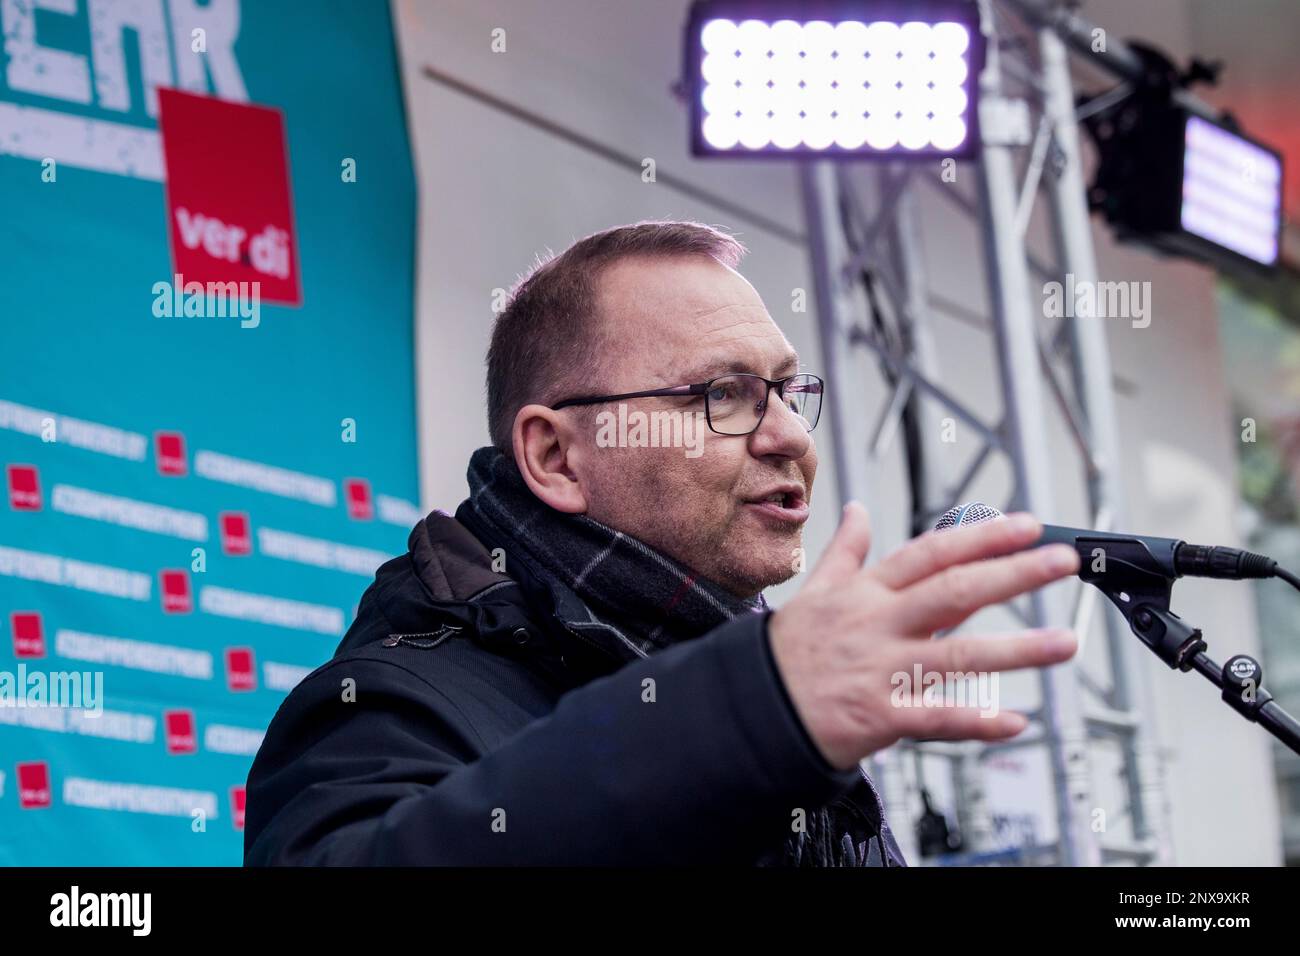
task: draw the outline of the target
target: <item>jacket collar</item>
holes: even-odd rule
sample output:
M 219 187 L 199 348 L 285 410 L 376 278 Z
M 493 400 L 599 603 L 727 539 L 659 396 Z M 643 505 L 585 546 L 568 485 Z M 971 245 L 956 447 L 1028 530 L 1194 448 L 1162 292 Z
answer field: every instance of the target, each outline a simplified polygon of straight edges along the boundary
M 436 510 L 417 523 L 408 537 L 408 552 L 383 564 L 361 601 L 355 621 L 335 653 L 343 653 L 394 635 L 424 635 L 441 625 L 463 630 L 466 636 L 495 653 L 527 659 L 563 683 L 576 684 L 612 672 L 634 656 L 630 649 L 619 644 L 612 629 L 582 627 L 588 616 L 580 600 L 560 584 L 534 576 L 522 562 L 511 562 L 508 575 L 494 568 L 491 548 L 498 547 L 489 539 L 478 537 L 472 514 L 455 517 Z

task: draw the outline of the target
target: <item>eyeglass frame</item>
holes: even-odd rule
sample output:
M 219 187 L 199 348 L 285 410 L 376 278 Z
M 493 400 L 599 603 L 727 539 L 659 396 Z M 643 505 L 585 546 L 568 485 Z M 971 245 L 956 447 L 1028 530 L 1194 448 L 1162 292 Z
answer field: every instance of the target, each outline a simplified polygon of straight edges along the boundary
M 602 396 L 581 396 L 564 400 L 549 406 L 552 410 L 560 410 L 564 408 L 593 405 L 633 398 L 654 397 L 678 397 L 704 395 L 706 420 L 711 432 L 730 437 L 743 437 L 751 434 L 760 427 L 765 417 L 768 406 L 767 396 L 773 388 L 777 389 L 779 397 L 783 398 L 785 385 L 795 377 L 804 376 L 814 380 L 820 387 L 819 395 L 824 395 L 826 386 L 824 378 L 811 373 L 799 372 L 778 380 L 770 380 L 754 373 L 730 372 L 701 383 Z M 753 427 L 746 432 L 738 433 L 720 432 L 713 424 L 707 392 L 715 382 L 738 376 L 743 376 L 760 380 L 766 384 L 762 409 Z M 819 401 L 817 420 L 811 423 L 807 431 L 811 434 L 820 419 L 821 406 Z

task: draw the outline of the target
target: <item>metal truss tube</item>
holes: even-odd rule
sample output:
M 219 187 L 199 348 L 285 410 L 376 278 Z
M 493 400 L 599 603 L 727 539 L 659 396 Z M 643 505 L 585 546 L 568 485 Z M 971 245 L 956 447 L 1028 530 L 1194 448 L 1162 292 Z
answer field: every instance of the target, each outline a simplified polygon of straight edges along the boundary
M 841 506 L 853 500 L 866 502 L 865 449 L 854 455 L 849 416 L 856 416 L 858 410 L 850 409 L 844 397 L 849 393 L 849 322 L 846 315 L 848 297 L 843 274 L 836 266 L 849 261 L 849 248 L 841 226 L 837 177 L 831 162 L 800 163 L 799 174 L 809 245 L 811 273 L 821 356 L 828 383 L 832 456 Z M 868 760 L 869 771 L 886 793 L 887 803 L 905 807 L 902 753 L 898 745 L 872 755 Z M 917 851 L 910 826 L 895 829 L 896 838 L 905 857 L 914 858 Z
M 939 378 L 938 350 L 932 326 L 924 251 L 921 234 L 921 216 L 914 182 L 906 181 L 898 191 L 897 214 L 892 222 L 890 260 L 902 286 L 902 339 L 912 358 L 912 365 L 926 383 Z M 977 747 L 966 746 L 961 758 L 952 763 L 950 768 L 964 850 L 968 852 L 985 852 L 993 848 L 994 834 L 984 771 Z M 941 403 L 924 389 L 916 392 L 920 425 L 917 439 L 922 463 L 921 500 L 913 503 L 916 511 L 929 514 L 937 507 L 945 509 L 953 503 L 947 500 L 947 479 L 941 434 Z M 991 436 L 983 436 L 982 448 L 989 449 Z M 882 175 L 881 185 L 889 185 Z
M 987 113 L 994 121 L 980 124 L 985 131 L 980 150 L 980 185 L 984 208 L 985 250 L 1006 415 L 1007 435 L 1016 475 L 1020 506 L 1043 516 L 1053 512 L 1046 429 L 1039 412 L 1044 406 L 1039 371 L 1038 338 L 1023 240 L 1016 232 L 1017 185 L 1012 144 L 999 135 L 996 118 L 1002 95 L 998 58 L 992 54 L 980 78 L 981 121 Z M 1043 722 L 1050 752 L 1059 834 L 1060 862 L 1067 865 L 1097 866 L 1101 861 L 1100 844 L 1090 826 L 1092 806 L 1086 727 L 1074 661 L 1040 671 Z M 1048 588 L 1031 595 L 1032 618 L 1039 625 L 1061 618 L 1052 614 Z
M 1075 284 L 1097 282 L 1098 272 L 1093 245 L 1065 44 L 1052 29 L 1042 28 L 1038 37 L 1044 84 L 1046 116 L 1054 123 L 1054 134 L 1063 162 L 1047 184 L 1055 235 L 1063 271 L 1074 275 Z M 1118 710 L 1146 710 L 1148 719 L 1139 719 L 1123 743 L 1124 771 L 1131 797 L 1135 839 L 1149 843 L 1158 854 L 1167 853 L 1164 791 L 1149 708 L 1139 705 L 1150 700 L 1149 675 L 1138 658 L 1138 648 L 1118 610 L 1107 604 L 1105 620 L 1113 685 L 1112 703 Z M 1105 513 L 1121 527 L 1125 521 L 1120 476 L 1121 455 L 1112 385 L 1112 375 L 1105 330 L 1098 316 L 1076 314 L 1068 321 L 1075 392 L 1083 409 L 1085 433 L 1096 467 L 1090 470 L 1087 484 L 1092 514 Z
M 865 498 L 865 484 L 860 471 L 860 464 L 851 453 L 850 416 L 857 413 L 845 404 L 849 377 L 844 357 L 848 353 L 847 332 L 850 324 L 844 315 L 842 279 L 833 264 L 846 262 L 849 250 L 840 230 L 835 175 L 830 162 L 800 163 L 799 172 L 809 244 L 811 273 L 822 362 L 827 376 L 833 463 L 836 475 L 840 505 Z

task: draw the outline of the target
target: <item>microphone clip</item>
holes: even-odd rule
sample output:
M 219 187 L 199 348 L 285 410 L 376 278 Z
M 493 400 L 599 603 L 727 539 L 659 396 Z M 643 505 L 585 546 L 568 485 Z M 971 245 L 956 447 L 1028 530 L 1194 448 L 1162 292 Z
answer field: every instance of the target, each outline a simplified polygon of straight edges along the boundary
M 1150 604 L 1141 604 L 1125 615 L 1134 634 L 1171 668 L 1186 672 L 1192 669 L 1197 655 L 1207 650 L 1208 646 L 1203 639 L 1201 630 L 1191 626 L 1168 608 Z
M 1126 538 L 1109 534 L 1095 538 L 1079 537 L 1074 541 L 1081 560 L 1079 576 L 1084 582 L 1098 587 L 1121 612 L 1135 635 L 1171 668 L 1186 672 L 1192 668 L 1194 657 L 1208 648 L 1200 630 L 1191 626 L 1170 609 L 1172 586 L 1178 575 L 1171 571 L 1173 551 L 1168 554 L 1153 554 L 1147 542 L 1137 538 Z

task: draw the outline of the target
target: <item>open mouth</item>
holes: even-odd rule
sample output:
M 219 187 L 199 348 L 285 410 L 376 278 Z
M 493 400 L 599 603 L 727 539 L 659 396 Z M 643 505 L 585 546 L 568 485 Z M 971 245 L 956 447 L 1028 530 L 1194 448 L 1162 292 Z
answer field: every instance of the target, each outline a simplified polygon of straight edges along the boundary
M 802 491 L 797 489 L 779 489 L 760 497 L 746 501 L 744 505 L 769 522 L 787 526 L 801 524 L 807 520 L 809 509 Z

